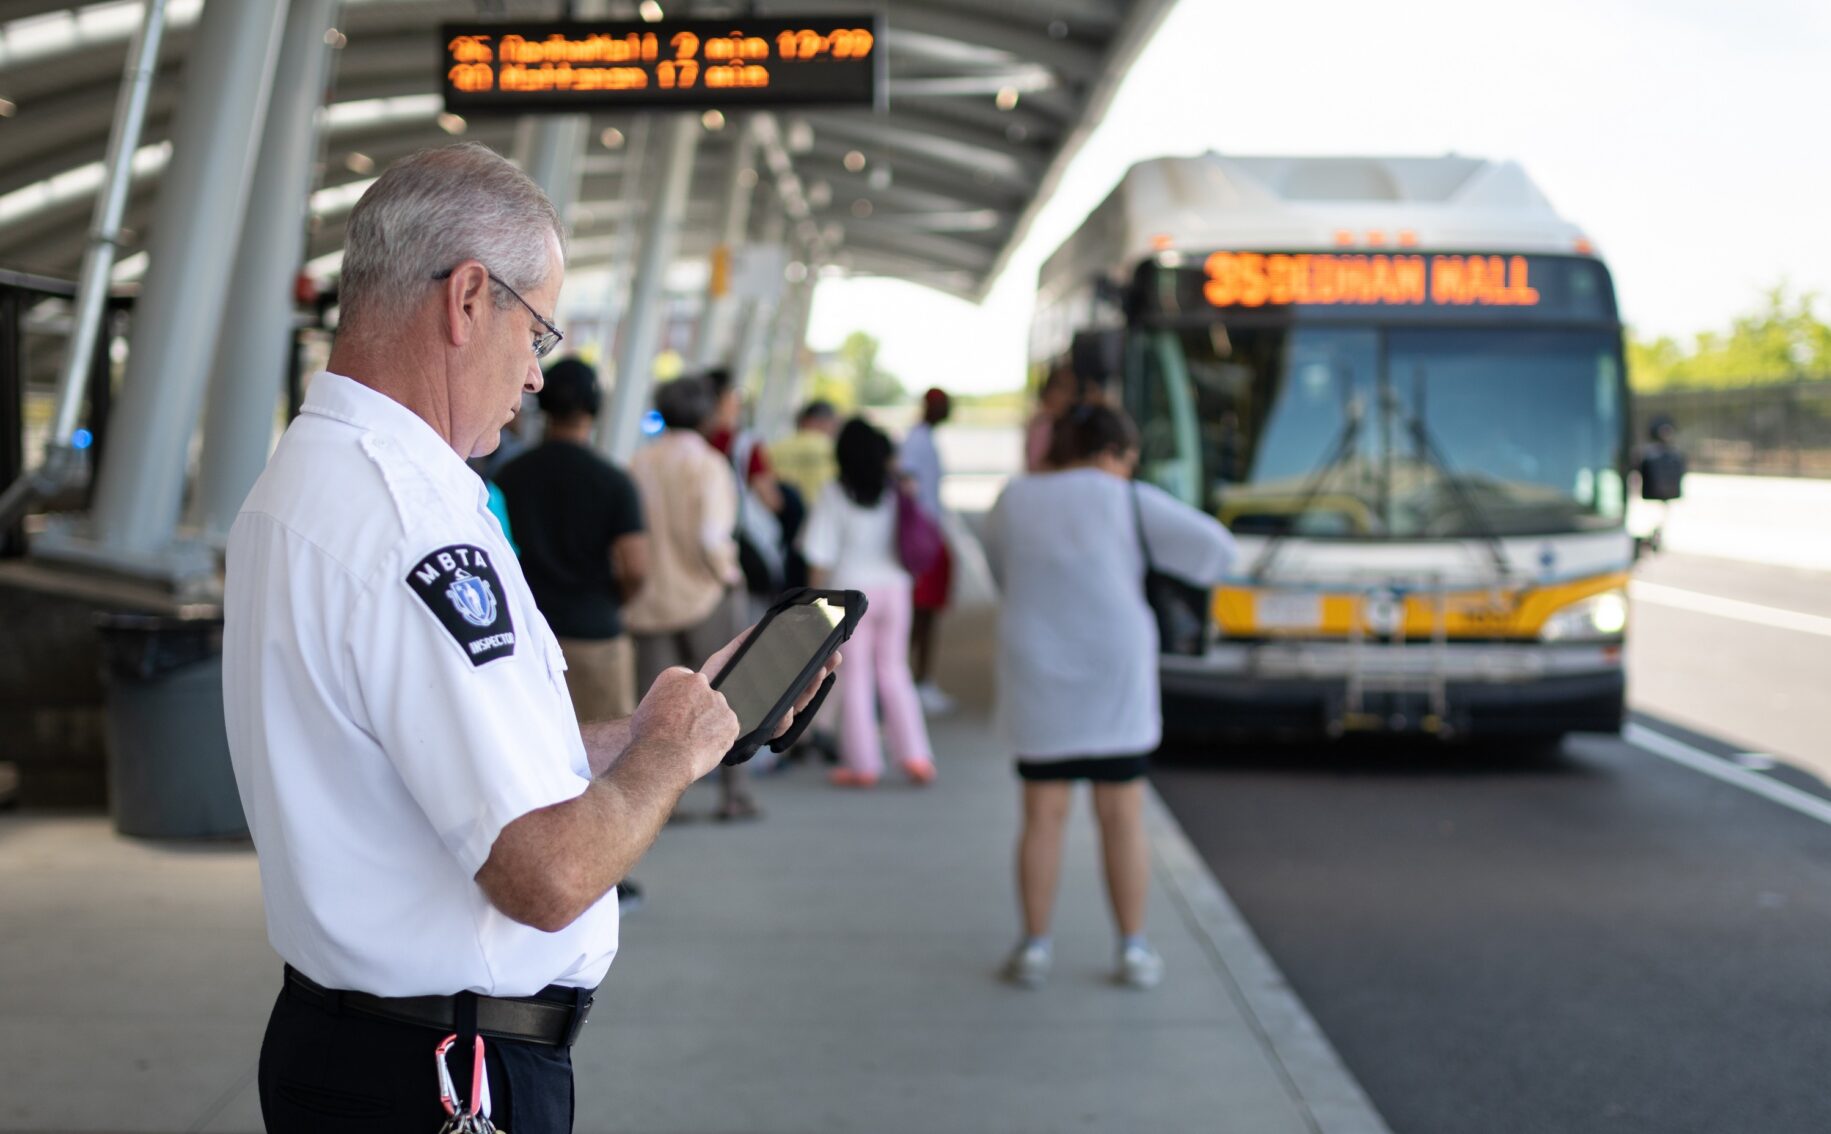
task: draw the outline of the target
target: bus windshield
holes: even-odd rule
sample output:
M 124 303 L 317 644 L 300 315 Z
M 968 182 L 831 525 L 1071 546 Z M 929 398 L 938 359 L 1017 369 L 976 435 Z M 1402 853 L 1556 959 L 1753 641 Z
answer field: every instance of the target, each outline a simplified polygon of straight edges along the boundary
M 1624 390 L 1618 338 L 1612 331 L 1554 328 L 1317 326 L 1233 328 L 1217 323 L 1203 327 L 1146 331 L 1134 337 L 1128 401 L 1143 436 L 1142 473 L 1185 499 L 1206 506 L 1237 532 L 1368 539 L 1464 538 L 1596 530 L 1620 525 L 1626 503 L 1622 469 Z

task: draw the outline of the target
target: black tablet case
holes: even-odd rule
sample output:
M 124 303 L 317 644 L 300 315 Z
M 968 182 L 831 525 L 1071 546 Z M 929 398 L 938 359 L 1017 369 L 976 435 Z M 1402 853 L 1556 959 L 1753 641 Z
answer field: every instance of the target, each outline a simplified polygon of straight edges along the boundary
M 867 602 L 862 592 L 799 588 L 780 594 L 758 625 L 758 631 L 779 612 L 798 605 L 806 605 L 823 598 L 844 608 L 845 616 L 835 629 L 839 635 L 832 648 L 811 660 L 757 729 L 739 737 L 722 761 L 725 766 L 741 764 L 752 758 L 757 750 L 768 743 L 776 752 L 784 752 L 800 739 L 830 692 L 837 675 L 828 676 L 805 711 L 800 714 L 789 731 L 771 742 L 770 738 L 792 706 L 799 692 L 839 646 L 851 638 L 866 610 Z M 712 687 L 717 689 L 726 674 L 737 666 L 757 636 L 753 634 L 713 680 Z

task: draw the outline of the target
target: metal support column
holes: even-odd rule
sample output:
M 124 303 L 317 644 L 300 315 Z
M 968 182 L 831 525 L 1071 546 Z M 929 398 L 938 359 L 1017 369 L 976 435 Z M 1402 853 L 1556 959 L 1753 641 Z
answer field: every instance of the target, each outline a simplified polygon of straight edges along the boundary
M 582 162 L 590 125 L 589 114 L 546 115 L 524 119 L 516 138 L 516 157 L 527 173 L 545 192 L 569 232 L 571 227 L 570 213 L 578 198 L 582 173 Z M 564 18 L 585 20 L 608 17 L 609 11 L 607 0 L 573 0 L 560 6 Z
M 759 409 L 754 427 L 766 438 L 778 436 L 785 431 L 801 387 L 800 357 L 808 328 L 817 276 L 816 268 L 810 262 L 807 277 L 793 285 L 783 301 L 777 317 L 768 370 L 759 399 Z
M 336 18 L 340 0 L 291 0 L 259 153 L 205 409 L 204 440 L 191 520 L 211 539 L 223 538 L 266 462 L 288 371 L 293 338 L 294 286 L 306 249 L 307 213 L 317 144 L 316 117 L 325 90 L 331 52 L 323 37 Z
M 284 24 L 285 0 L 240 0 L 206 4 L 186 55 L 184 85 L 174 117 L 174 145 L 151 220 L 150 263 L 135 314 L 128 367 L 110 451 L 99 482 L 88 554 L 72 543 L 57 547 L 56 554 L 95 560 L 115 568 L 175 579 L 214 569 L 211 558 L 173 544 L 193 436 L 208 380 L 211 348 L 217 339 Z
M 526 172 L 544 191 L 570 232 L 570 212 L 577 201 L 581 177 L 583 153 L 590 122 L 588 115 L 567 115 L 541 119 L 534 125 Z
M 639 426 L 649 398 L 654 353 L 664 314 L 663 297 L 665 278 L 675 252 L 679 228 L 686 209 L 694 161 L 702 129 L 697 116 L 682 114 L 664 125 L 661 159 L 661 179 L 641 242 L 617 363 L 610 418 L 600 438 L 609 457 L 619 463 L 627 463 L 639 438 Z
M 132 181 L 132 161 L 142 134 L 167 17 L 166 0 L 148 0 L 128 52 L 103 163 L 104 171 L 78 281 L 69 347 L 60 372 L 51 428 L 42 465 L 32 475 L 20 470 L 0 495 L 0 528 L 11 529 L 33 502 L 57 491 L 80 469 L 80 454 L 72 444 L 82 400 L 86 347 L 106 321 L 112 272 Z
M 759 382 L 767 375 L 768 356 L 774 319 L 780 301 L 779 293 L 775 297 L 754 296 L 744 299 L 736 335 L 732 372 L 737 384 L 748 387 L 753 375 L 759 375 Z M 778 201 L 766 215 L 758 239 L 758 246 L 767 247 L 781 245 L 786 233 L 787 217 Z
M 758 179 L 754 164 L 758 144 L 755 116 L 745 117 L 734 141 L 731 167 L 724 200 L 719 244 L 714 250 L 706 295 L 696 332 L 693 356 L 701 368 L 732 361 L 733 343 L 734 301 L 730 294 L 730 277 L 733 258 L 745 242 L 754 188 Z
M 789 365 L 770 424 L 773 436 L 780 436 L 790 431 L 795 408 L 806 390 L 808 373 L 801 365 L 802 357 L 807 348 L 807 339 L 818 283 L 818 275 L 815 267 L 810 265 L 809 275 L 805 283 L 795 317 L 790 345 Z
M 25 430 L 24 404 L 25 364 L 23 321 L 27 305 L 21 292 L 11 287 L 0 288 L 0 480 L 10 484 L 21 480 L 25 474 L 23 438 Z M 23 555 L 26 549 L 23 527 L 17 522 L 7 522 L 0 530 L 0 558 Z
M 624 142 L 616 225 L 612 252 L 609 288 L 600 347 L 600 358 L 608 363 L 615 359 L 627 309 L 636 248 L 645 217 L 642 192 L 653 117 L 642 113 L 631 120 Z

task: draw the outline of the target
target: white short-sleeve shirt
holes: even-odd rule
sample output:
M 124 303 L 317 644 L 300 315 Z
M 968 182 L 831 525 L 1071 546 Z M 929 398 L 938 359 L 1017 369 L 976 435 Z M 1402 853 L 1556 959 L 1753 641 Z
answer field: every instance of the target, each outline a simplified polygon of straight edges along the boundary
M 987 524 L 987 554 L 1002 586 L 995 717 L 999 733 L 1017 757 L 1033 761 L 1149 753 L 1161 740 L 1158 631 L 1142 587 L 1147 562 L 1139 534 L 1142 527 L 1153 567 L 1198 585 L 1220 582 L 1236 558 L 1235 540 L 1217 520 L 1180 502 L 1151 484 L 1131 483 L 1103 471 L 1079 469 L 1017 477 L 1003 491 Z
M 942 511 L 940 491 L 943 474 L 932 425 L 922 422 L 911 428 L 904 441 L 899 457 L 901 467 L 914 481 L 917 498 L 933 517 L 940 518 Z
M 911 578 L 901 561 L 897 541 L 896 490 L 888 485 L 876 505 L 867 508 L 852 500 L 839 484 L 828 484 L 813 508 L 800 538 L 802 553 L 811 566 L 831 572 L 830 587 L 846 589 L 910 586 Z
M 299 417 L 291 424 L 232 527 L 227 552 L 224 654 L 225 716 L 239 790 L 258 852 L 270 940 L 283 959 L 324 986 L 388 996 L 451 994 L 527 995 L 549 984 L 595 986 L 618 949 L 618 919 L 614 890 L 561 932 L 546 933 L 510 920 L 490 903 L 474 879 L 503 827 L 525 813 L 579 796 L 589 784 L 589 765 L 564 682 L 564 661 L 493 515 L 482 482 L 424 420 L 389 398 L 344 376 L 316 374 Z

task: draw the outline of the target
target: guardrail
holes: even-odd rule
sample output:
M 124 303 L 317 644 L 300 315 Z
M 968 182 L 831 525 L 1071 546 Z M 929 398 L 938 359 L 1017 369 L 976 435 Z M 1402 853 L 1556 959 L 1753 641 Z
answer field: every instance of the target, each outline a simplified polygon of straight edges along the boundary
M 1831 478 L 1831 377 L 1799 382 L 1718 389 L 1672 390 L 1634 395 L 1635 438 L 1645 439 L 1650 419 L 1662 414 L 1672 419 L 1678 429 L 1678 443 L 1694 471 L 1741 474 Z

